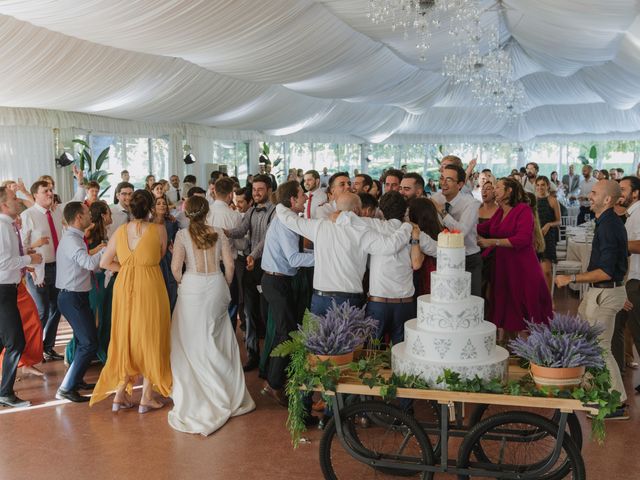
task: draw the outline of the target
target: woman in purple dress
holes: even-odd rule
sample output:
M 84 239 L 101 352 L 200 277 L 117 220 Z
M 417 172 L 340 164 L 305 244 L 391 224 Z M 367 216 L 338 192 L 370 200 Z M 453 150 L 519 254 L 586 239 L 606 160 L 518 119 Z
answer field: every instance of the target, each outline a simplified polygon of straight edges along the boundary
M 552 316 L 552 301 L 534 247 L 534 217 L 523 188 L 520 183 L 510 178 L 501 178 L 495 187 L 495 195 L 499 208 L 489 221 L 477 225 L 478 245 L 484 249 L 483 255 L 488 255 L 495 251 L 495 267 L 491 281 L 492 286 L 490 302 L 491 309 L 490 319 L 499 328 L 501 339 L 505 340 L 526 329 L 525 320 L 546 324 Z

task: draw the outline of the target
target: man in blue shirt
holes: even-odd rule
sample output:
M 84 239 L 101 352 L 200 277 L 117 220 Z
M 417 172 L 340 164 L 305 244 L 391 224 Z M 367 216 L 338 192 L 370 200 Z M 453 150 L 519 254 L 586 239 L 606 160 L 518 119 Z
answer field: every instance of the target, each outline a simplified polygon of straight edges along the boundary
M 613 208 L 621 195 L 621 188 L 615 180 L 602 180 L 594 184 L 589 196 L 590 207 L 596 218 L 596 225 L 588 271 L 572 275 L 556 275 L 556 286 L 563 287 L 570 283 L 589 283 L 590 287 L 580 304 L 578 314 L 592 325 L 602 325 L 605 329 L 599 338 L 607 368 L 611 376 L 612 389 L 620 392 L 622 406 L 606 418 L 620 420 L 629 418 L 625 403 L 627 397 L 620 371 L 611 351 L 611 345 L 614 332 L 616 315 L 625 305 L 627 297 L 624 280 L 628 267 L 627 233 L 621 219 L 615 213 Z
M 69 400 L 75 402 L 86 402 L 90 399 L 79 394 L 78 389 L 91 389 L 93 385 L 85 384 L 83 378 L 97 350 L 97 333 L 94 316 L 89 303 L 89 292 L 92 287 L 92 277 L 91 273 L 98 270 L 103 250 L 93 255 L 89 254 L 84 239 L 84 232 L 92 222 L 88 207 L 80 202 L 70 202 L 65 206 L 63 214 L 68 227 L 64 233 L 57 250 L 56 288 L 60 290 L 58 297 L 58 307 L 71 326 L 74 334 L 78 341 L 75 356 L 56 394 L 56 398 Z
M 272 345 L 276 346 L 289 338 L 289 333 L 295 330 L 301 319 L 297 318 L 295 302 L 292 302 L 293 295 L 292 280 L 299 267 L 310 267 L 314 265 L 314 257 L 312 253 L 301 252 L 299 235 L 289 229 L 275 217 L 269 227 L 266 234 L 262 262 L 263 275 L 261 284 L 264 296 L 268 303 L 275 326 L 275 335 Z M 267 378 L 262 393 L 272 397 L 282 405 L 287 405 L 283 390 L 286 379 L 285 370 L 289 359 L 282 357 L 274 357 L 269 359 Z M 276 192 L 277 202 L 299 214 L 304 212 L 306 197 L 298 181 L 290 181 L 281 185 Z

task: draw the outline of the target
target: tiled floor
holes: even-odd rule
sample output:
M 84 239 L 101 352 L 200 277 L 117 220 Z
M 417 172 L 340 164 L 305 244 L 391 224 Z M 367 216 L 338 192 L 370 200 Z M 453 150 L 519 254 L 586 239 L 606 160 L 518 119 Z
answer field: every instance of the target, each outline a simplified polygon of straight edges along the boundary
M 19 396 L 33 401 L 34 406 L 23 411 L 0 409 L 0 480 L 74 479 L 213 479 L 217 480 L 254 479 L 321 479 L 318 450 L 321 431 L 313 430 L 306 435 L 310 441 L 293 450 L 285 427 L 286 411 L 273 402 L 260 396 L 261 381 L 255 371 L 247 375 L 247 383 L 257 405 L 256 411 L 243 417 L 235 418 L 209 438 L 177 433 L 169 427 L 166 418 L 169 407 L 141 416 L 134 410 L 111 414 L 109 401 L 105 401 L 92 408 L 87 405 L 56 401 L 53 396 L 65 370 L 61 361 L 41 365 L 47 376 L 45 380 L 33 377 L 25 378 L 16 385 Z M 607 441 L 602 446 L 588 440 L 589 421 L 581 416 L 585 439 L 583 453 L 589 479 L 637 480 L 640 467 L 640 457 L 637 452 L 640 440 L 640 395 L 634 395 L 633 386 L 640 383 L 640 371 L 629 371 L 625 377 L 632 417 L 629 421 L 607 423 Z M 577 309 L 577 301 L 562 291 L 556 295 L 556 308 L 561 311 Z M 93 381 L 97 378 L 98 370 L 94 367 L 86 378 Z M 436 478 L 455 478 L 439 474 Z M 381 478 L 372 474 L 369 478 Z

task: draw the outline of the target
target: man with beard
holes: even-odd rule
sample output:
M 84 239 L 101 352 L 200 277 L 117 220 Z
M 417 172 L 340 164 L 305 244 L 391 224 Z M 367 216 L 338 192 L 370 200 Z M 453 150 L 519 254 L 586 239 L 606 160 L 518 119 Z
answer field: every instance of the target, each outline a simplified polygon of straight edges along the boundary
M 329 178 L 327 192 L 330 196 L 330 201 L 318 207 L 317 209 L 315 218 L 320 219 L 328 218 L 333 212 L 337 211 L 336 202 L 337 197 L 346 192 L 350 192 L 351 188 L 351 181 L 348 172 L 336 172 Z
M 598 337 L 605 362 L 611 376 L 611 388 L 621 393 L 619 408 L 604 418 L 621 420 L 629 418 L 625 402 L 627 398 L 620 371 L 612 354 L 612 339 L 614 334 L 616 314 L 627 305 L 624 279 L 628 269 L 627 260 L 627 233 L 621 219 L 615 213 L 613 208 L 621 195 L 621 189 L 617 182 L 612 180 L 602 180 L 594 184 L 589 194 L 589 200 L 596 219 L 596 225 L 589 264 L 586 272 L 570 275 L 556 275 L 556 285 L 560 288 L 572 283 L 587 283 L 591 286 L 584 296 L 578 310 L 579 315 L 591 325 L 598 325 L 605 328 Z
M 249 232 L 250 251 L 246 258 L 246 272 L 243 277 L 243 287 L 245 307 L 246 325 L 245 343 L 249 358 L 243 368 L 246 372 L 257 368 L 259 364 L 259 340 L 257 327 L 266 325 L 267 312 L 266 311 L 267 305 L 257 288 L 260 284 L 263 272 L 261 264 L 265 236 L 270 222 L 275 214 L 275 207 L 270 201 L 272 181 L 268 175 L 258 175 L 253 178 L 252 191 L 254 204 L 245 215 L 240 226 L 232 229 L 223 229 L 228 238 L 241 239 Z
M 525 168 L 525 178 L 523 178 L 522 183 L 525 192 L 535 194 L 536 192 L 535 187 L 538 176 L 539 170 L 539 165 L 535 162 L 528 162 Z M 553 196 L 557 191 L 557 186 L 552 182 L 550 182 L 550 192 Z
M 356 194 L 369 193 L 373 185 L 373 179 L 367 174 L 361 173 L 354 176 L 352 192 Z
M 625 327 L 628 326 L 637 349 L 640 353 L 640 178 L 633 176 L 622 177 L 620 183 L 621 195 L 619 204 L 627 209 L 625 227 L 628 237 L 629 269 L 625 286 L 628 303 L 624 306 L 627 308 L 622 310 L 616 315 L 615 327 L 612 342 L 612 352 L 622 372 L 625 367 Z
M 399 192 L 405 199 L 408 203 L 412 199 L 424 196 L 424 191 L 425 183 L 423 177 L 417 173 L 413 172 L 410 172 L 405 174 L 400 183 L 400 187 Z
M 316 209 L 327 201 L 327 195 L 324 190 L 320 186 L 320 174 L 315 170 L 308 170 L 304 175 L 303 180 L 307 198 L 304 208 L 304 218 L 316 218 Z

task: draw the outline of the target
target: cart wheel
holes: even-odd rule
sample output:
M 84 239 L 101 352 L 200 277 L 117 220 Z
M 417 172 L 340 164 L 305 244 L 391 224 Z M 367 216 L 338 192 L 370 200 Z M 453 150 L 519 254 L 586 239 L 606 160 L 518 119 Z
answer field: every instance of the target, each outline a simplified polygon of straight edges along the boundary
M 346 445 L 346 450 L 342 445 L 336 431 L 335 417 L 331 419 L 326 427 L 319 446 L 321 468 L 325 479 L 334 480 L 357 479 L 389 479 L 402 476 L 429 480 L 433 478 L 433 473 L 407 468 L 398 468 L 397 466 L 408 466 L 435 465 L 432 447 L 427 436 L 413 417 L 400 409 L 380 401 L 367 401 L 353 404 L 344 408 L 340 413 L 341 424 Z M 360 461 L 351 456 L 356 453 L 374 462 L 385 461 L 390 465 L 372 465 L 368 462 Z M 364 423 L 362 419 L 370 419 Z
M 576 415 L 572 413 L 567 416 L 567 432 L 580 451 L 583 443 L 582 428 Z M 489 408 L 489 404 L 478 404 L 471 414 L 468 425 L 470 429 L 484 418 L 488 417 L 487 411 Z M 484 453 L 482 449 L 482 445 L 478 443 L 474 448 L 474 455 L 479 462 L 488 462 L 489 460 Z M 560 418 L 560 410 L 553 410 L 553 416 L 547 417 L 553 424 L 557 425 Z M 510 407 L 501 407 L 492 405 L 490 414 L 504 413 L 509 410 L 503 410 Z M 546 408 L 543 412 L 550 412 Z M 544 432 L 537 432 L 538 436 Z M 541 415 L 537 411 L 536 414 Z M 533 431 L 530 435 L 534 435 Z
M 557 440 L 558 426 L 548 419 L 529 412 L 512 411 L 497 414 L 484 419 L 470 429 L 459 449 L 457 468 L 479 469 L 477 474 L 472 472 L 470 476 L 492 477 L 484 472 L 503 472 L 512 473 L 514 478 L 536 480 L 558 480 L 567 477 L 577 480 L 582 480 L 586 478 L 584 463 L 579 449 L 569 435 L 564 436 L 559 456 L 554 463 L 547 466 L 543 472 L 538 471 L 551 459 Z M 478 451 L 482 451 L 483 459 L 477 462 L 470 461 L 472 453 L 477 456 Z M 469 475 L 460 475 L 458 479 L 468 479 Z

